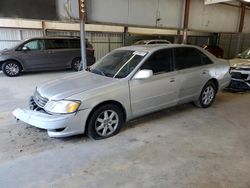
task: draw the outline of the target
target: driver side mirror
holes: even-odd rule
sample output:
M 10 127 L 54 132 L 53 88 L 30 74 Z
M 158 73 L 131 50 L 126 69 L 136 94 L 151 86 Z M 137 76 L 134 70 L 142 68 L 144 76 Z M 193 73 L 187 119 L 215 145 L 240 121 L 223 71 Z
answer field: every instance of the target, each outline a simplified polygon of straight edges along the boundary
M 133 79 L 145 79 L 149 78 L 153 76 L 153 71 L 152 70 L 144 69 L 139 71 L 134 75 Z
M 22 51 L 29 51 L 29 48 L 25 46 L 23 46 L 22 49 Z

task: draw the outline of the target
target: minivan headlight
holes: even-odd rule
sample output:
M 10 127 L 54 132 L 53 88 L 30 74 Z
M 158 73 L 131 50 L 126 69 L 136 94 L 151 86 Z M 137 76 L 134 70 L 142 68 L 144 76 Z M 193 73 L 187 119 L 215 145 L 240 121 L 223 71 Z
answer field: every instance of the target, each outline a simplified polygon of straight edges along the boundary
M 73 113 L 77 111 L 81 103 L 81 101 L 74 101 L 66 100 L 62 100 L 60 101 L 47 101 L 49 102 L 45 105 L 45 109 L 47 112 L 54 113 L 58 113 L 62 114 Z

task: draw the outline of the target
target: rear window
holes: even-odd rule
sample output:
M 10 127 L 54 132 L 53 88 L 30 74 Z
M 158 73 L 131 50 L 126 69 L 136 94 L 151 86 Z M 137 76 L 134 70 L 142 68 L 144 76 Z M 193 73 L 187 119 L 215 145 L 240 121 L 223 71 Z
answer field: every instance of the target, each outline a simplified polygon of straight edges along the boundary
M 80 39 L 69 39 L 69 48 L 81 48 L 81 46 Z M 92 44 L 87 41 L 89 40 L 86 40 L 86 48 L 93 48 Z
M 174 49 L 175 59 L 175 68 L 176 70 L 180 70 L 190 68 L 204 65 L 209 64 L 213 63 L 212 62 L 207 56 L 197 49 L 188 47 L 182 47 L 180 48 L 176 48 Z
M 69 43 L 67 39 L 47 39 L 46 41 L 45 39 L 46 49 L 62 49 L 69 48 Z
M 69 47 L 72 48 L 80 48 L 81 47 L 80 42 L 80 40 L 78 39 L 70 39 L 69 42 Z

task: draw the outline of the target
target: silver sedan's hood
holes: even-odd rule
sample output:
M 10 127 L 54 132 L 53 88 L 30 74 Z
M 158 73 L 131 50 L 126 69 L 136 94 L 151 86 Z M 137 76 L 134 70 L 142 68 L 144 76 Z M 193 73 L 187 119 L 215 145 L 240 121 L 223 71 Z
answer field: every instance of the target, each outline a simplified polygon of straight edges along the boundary
M 246 68 L 250 68 L 250 59 L 244 59 L 236 58 L 231 60 L 230 61 L 230 66 L 233 67 L 239 67 Z
M 51 100 L 60 100 L 82 92 L 100 87 L 111 84 L 118 81 L 118 80 L 111 78 L 84 71 L 85 72 L 75 73 L 70 76 L 62 77 L 62 78 L 47 82 L 38 87 L 37 89 L 41 96 L 45 97 Z

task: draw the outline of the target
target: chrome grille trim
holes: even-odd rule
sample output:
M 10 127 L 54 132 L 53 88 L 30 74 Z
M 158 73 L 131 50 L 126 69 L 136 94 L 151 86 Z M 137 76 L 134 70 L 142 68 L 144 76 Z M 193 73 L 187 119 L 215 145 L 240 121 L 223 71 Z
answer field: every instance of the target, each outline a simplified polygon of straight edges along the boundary
M 46 97 L 41 96 L 41 94 L 36 90 L 33 97 L 34 101 L 38 106 L 42 108 L 47 104 L 48 100 Z

